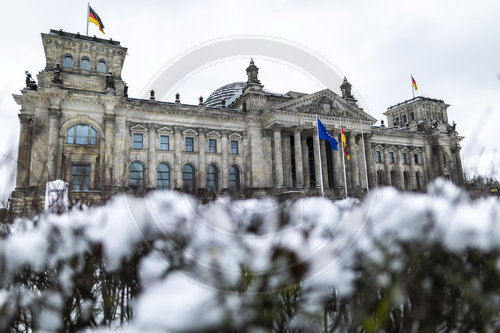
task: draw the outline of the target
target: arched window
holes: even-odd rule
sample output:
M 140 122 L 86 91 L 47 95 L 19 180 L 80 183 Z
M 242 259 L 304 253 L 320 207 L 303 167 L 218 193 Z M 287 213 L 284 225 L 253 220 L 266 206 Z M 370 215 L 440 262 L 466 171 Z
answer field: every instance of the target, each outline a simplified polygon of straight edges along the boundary
M 398 126 L 399 126 L 399 117 L 396 117 L 395 120 L 395 125 Z
M 187 164 L 183 166 L 182 171 L 183 183 L 183 187 L 184 191 L 188 193 L 192 193 L 194 192 L 195 184 L 195 171 L 193 166 L 189 164 Z
M 403 175 L 404 184 L 404 188 L 405 190 L 409 190 L 410 185 L 409 182 L 409 176 L 407 172 L 404 172 Z
M 158 165 L 157 170 L 157 188 L 160 189 L 170 189 L 170 168 L 167 164 L 163 163 L 162 163 Z
M 378 186 L 380 186 L 384 185 L 384 180 L 382 171 L 378 170 L 380 171 L 377 171 L 377 180 Z
M 89 58 L 85 57 L 84 56 L 81 60 L 80 65 L 80 69 L 85 70 L 90 70 L 90 62 Z
M 103 60 L 99 60 L 97 66 L 97 71 L 101 73 L 106 73 L 106 62 Z
M 91 126 L 84 124 L 79 124 L 72 126 L 68 129 L 67 134 L 67 144 L 86 144 L 97 145 L 97 133 L 95 129 Z
M 406 124 L 407 122 L 407 118 L 406 114 L 404 115 L 403 116 L 403 124 Z
M 394 171 L 392 171 L 390 172 L 391 184 L 392 186 L 396 187 L 397 183 L 396 185 L 396 176 Z
M 130 192 L 133 193 L 143 193 L 144 191 L 144 167 L 141 163 L 137 162 L 135 162 L 131 164 L 130 169 L 130 177 L 129 184 Z
M 239 192 L 240 188 L 240 173 L 239 168 L 235 165 L 233 165 L 229 167 L 229 190 L 234 193 Z
M 207 166 L 206 174 L 207 184 L 207 188 L 208 192 L 214 193 L 218 192 L 218 167 L 212 164 Z
M 66 55 L 64 58 L 63 63 L 63 67 L 68 68 L 72 68 L 73 66 L 73 57 L 70 55 Z
M 416 186 L 417 190 L 421 190 L 421 177 L 419 173 L 420 172 L 416 172 Z
M 411 112 L 410 115 L 411 121 L 414 121 L 415 119 L 414 112 Z

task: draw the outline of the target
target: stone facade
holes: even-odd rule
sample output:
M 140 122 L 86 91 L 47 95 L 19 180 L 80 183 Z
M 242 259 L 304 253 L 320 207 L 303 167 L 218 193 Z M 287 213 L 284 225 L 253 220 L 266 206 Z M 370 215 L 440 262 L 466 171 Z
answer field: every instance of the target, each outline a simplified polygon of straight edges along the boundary
M 70 183 L 70 201 L 94 204 L 106 201 L 115 193 L 127 191 L 140 195 L 157 188 L 167 188 L 192 192 L 202 198 L 209 198 L 228 193 L 238 193 L 241 197 L 294 191 L 306 195 L 318 195 L 321 171 L 326 197 L 337 198 L 344 197 L 343 151 L 333 151 L 327 142 L 318 139 L 316 129 L 316 113 L 340 144 L 341 123 L 345 131 L 350 159 L 345 161 L 348 194 L 352 196 L 363 196 L 369 186 L 392 185 L 403 190 L 423 190 L 428 182 L 442 175 L 460 185 L 463 181 L 459 142 L 462 138 L 448 122 L 447 104 L 440 100 L 418 97 L 388 108 L 386 114 L 389 126 L 375 127 L 376 120 L 357 105 L 346 79 L 341 87 L 342 97 L 328 89 L 309 94 L 293 92 L 278 94 L 265 90 L 258 79 L 258 69 L 253 60 L 247 69 L 248 81 L 238 90 L 233 84 L 230 90 L 233 95 L 221 99 L 219 106 L 205 106 L 201 97 L 199 105 L 181 104 L 178 95 L 174 103 L 155 100 L 153 91 L 149 100 L 129 98 L 121 73 L 127 49 L 115 41 L 52 30 L 42 35 L 47 67 L 38 73 L 38 87 L 28 86 L 13 98 L 21 107 L 19 115 L 21 125 L 16 189 L 10 199 L 10 211 L 17 216 L 42 208 L 45 182 L 60 178 Z

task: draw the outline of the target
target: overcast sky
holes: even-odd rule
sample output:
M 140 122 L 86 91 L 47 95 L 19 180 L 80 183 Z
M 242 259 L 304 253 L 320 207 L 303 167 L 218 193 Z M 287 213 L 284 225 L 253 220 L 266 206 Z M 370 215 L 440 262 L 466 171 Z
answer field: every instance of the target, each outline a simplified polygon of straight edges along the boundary
M 368 1 L 258 1 L 152 1 L 96 1 L 90 3 L 104 22 L 106 34 L 102 35 L 95 26 L 89 25 L 89 35 L 118 40 L 129 49 L 122 76 L 128 84 L 130 97 L 137 97 L 154 75 L 167 63 L 190 48 L 213 39 L 237 35 L 260 35 L 280 38 L 305 46 L 324 57 L 349 79 L 368 113 L 380 120 L 387 107 L 412 97 L 410 72 L 419 85 L 418 95 L 441 99 L 452 106 L 448 109 L 449 120 L 457 122 L 457 130 L 466 138 L 462 141 L 464 165 L 470 170 L 488 172 L 491 165 L 500 161 L 496 150 L 500 137 L 498 128 L 500 121 L 500 2 L 492 0 L 467 1 L 394 1 L 390 0 Z M 25 69 L 35 74 L 44 68 L 45 62 L 40 33 L 55 29 L 85 33 L 87 9 L 87 1 L 2 1 L 0 69 L 0 126 L 1 152 L 17 146 L 18 126 L 18 107 L 10 96 L 24 87 Z M 183 103 L 196 103 L 200 94 L 206 98 L 215 89 L 227 83 L 246 80 L 245 70 L 248 58 L 223 61 L 186 78 L 178 88 Z M 320 89 L 316 83 L 301 72 L 276 59 L 268 59 L 257 54 L 253 56 L 260 71 L 260 79 L 266 89 L 284 93 L 290 90 L 312 92 Z

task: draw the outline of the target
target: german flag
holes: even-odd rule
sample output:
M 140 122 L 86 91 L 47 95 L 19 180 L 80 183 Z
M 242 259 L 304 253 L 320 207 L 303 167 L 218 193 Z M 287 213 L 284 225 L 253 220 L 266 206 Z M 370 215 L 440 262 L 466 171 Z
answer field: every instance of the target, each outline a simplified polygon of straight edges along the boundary
M 96 12 L 89 6 L 89 16 L 88 21 L 97 25 L 100 31 L 104 34 L 105 34 L 104 30 L 104 26 L 101 19 L 100 18 Z
M 413 87 L 415 91 L 418 90 L 416 81 L 415 80 L 413 77 L 414 76 L 411 76 L 412 84 Z
M 348 160 L 350 160 L 350 159 L 347 148 L 346 142 L 346 138 L 344 132 L 343 127 L 341 127 L 341 131 L 343 144 L 344 148 L 345 154 Z

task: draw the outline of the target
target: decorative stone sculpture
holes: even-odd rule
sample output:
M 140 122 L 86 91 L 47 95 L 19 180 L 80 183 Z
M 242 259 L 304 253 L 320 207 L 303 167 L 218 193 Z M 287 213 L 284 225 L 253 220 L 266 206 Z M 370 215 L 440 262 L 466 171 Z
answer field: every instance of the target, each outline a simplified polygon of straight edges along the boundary
M 176 93 L 175 98 L 175 103 L 180 103 L 180 94 L 178 93 Z
M 54 74 L 51 79 L 51 82 L 55 84 L 62 84 L 61 77 L 61 71 L 60 64 L 56 64 L 53 69 L 54 70 Z
M 113 74 L 110 72 L 108 72 L 105 77 L 106 79 L 106 90 L 110 89 L 111 90 L 115 90 L 115 83 Z
M 126 84 L 124 87 L 124 97 L 128 98 L 128 87 Z
M 26 77 L 26 88 L 32 90 L 37 91 L 37 85 L 35 81 L 33 79 L 31 75 L 28 71 L 25 71 Z
M 199 99 L 199 106 L 203 106 L 204 105 L 204 101 L 202 96 L 200 96 Z
M 249 67 L 246 70 L 248 78 L 247 84 L 251 84 L 252 83 L 256 84 L 260 84 L 260 82 L 258 79 L 258 72 L 259 70 L 257 66 L 255 66 L 253 59 L 251 59 Z
M 155 92 L 156 91 L 152 90 L 150 92 L 150 100 L 155 100 Z

